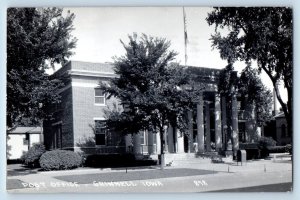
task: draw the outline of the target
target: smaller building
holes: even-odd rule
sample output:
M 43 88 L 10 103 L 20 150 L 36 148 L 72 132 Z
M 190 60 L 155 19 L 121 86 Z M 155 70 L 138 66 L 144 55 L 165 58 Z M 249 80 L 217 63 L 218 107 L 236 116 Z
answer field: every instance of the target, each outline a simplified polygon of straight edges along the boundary
M 283 112 L 280 112 L 280 113 L 274 116 L 276 127 L 276 136 L 275 140 L 277 141 L 277 145 L 282 145 L 291 144 L 291 136 L 287 129 L 287 122 L 285 116 Z
M 267 137 L 271 137 L 276 141 L 278 146 L 283 146 L 287 144 L 291 144 L 292 142 L 292 138 L 287 128 L 287 122 L 284 114 L 282 111 L 278 113 L 276 112 L 273 113 L 275 114 L 272 119 L 272 120 L 267 123 L 264 127 L 264 134 L 263 136 Z
M 7 160 L 16 160 L 20 159 L 23 154 L 28 151 L 29 148 L 35 143 L 41 143 L 43 140 L 42 134 L 41 127 L 18 127 L 14 129 L 7 132 Z

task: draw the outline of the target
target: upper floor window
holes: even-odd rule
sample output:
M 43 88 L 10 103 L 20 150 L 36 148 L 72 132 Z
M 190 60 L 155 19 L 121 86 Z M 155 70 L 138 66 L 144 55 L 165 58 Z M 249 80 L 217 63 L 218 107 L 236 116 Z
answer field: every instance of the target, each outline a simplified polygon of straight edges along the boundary
M 98 105 L 105 105 L 105 96 L 102 89 L 98 88 L 95 88 L 95 104 Z

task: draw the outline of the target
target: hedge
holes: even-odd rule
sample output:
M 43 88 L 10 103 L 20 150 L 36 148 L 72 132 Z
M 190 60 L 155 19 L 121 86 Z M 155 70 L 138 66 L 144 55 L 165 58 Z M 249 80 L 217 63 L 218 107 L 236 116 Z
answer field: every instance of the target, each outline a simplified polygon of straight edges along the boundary
M 39 160 L 43 153 L 44 154 L 46 152 L 45 147 L 43 144 L 35 143 L 21 158 L 21 159 L 24 163 L 26 165 L 30 167 L 39 167 Z
M 60 170 L 73 169 L 79 167 L 82 163 L 82 157 L 78 154 L 74 152 L 65 150 L 55 150 L 44 153 L 43 155 L 42 155 L 39 162 L 42 169 L 47 171 L 52 170 Z

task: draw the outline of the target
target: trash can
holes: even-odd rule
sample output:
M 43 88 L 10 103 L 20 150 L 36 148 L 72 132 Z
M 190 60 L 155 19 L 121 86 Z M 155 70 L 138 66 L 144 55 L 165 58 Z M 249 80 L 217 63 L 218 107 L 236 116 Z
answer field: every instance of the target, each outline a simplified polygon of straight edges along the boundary
M 237 162 L 241 162 L 241 165 L 244 165 L 242 164 L 247 162 L 246 161 L 247 155 L 246 150 L 238 150 L 237 155 Z

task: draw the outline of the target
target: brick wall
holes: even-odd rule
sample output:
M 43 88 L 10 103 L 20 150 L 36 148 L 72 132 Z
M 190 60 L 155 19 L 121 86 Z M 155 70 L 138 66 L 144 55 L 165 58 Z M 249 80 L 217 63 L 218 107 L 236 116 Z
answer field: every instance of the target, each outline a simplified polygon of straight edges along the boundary
M 61 93 L 61 103 L 54 105 L 53 105 L 49 108 L 49 112 L 53 114 L 51 120 L 45 121 L 44 124 L 44 138 L 45 144 L 47 149 L 51 149 L 54 148 L 53 144 L 54 136 L 57 131 L 58 126 L 61 126 L 61 137 L 57 137 L 57 143 L 62 145 L 62 148 L 67 147 L 73 146 L 74 141 L 73 136 L 73 122 L 72 101 L 72 92 L 71 88 L 69 88 Z
M 72 86 L 73 108 L 73 113 L 74 135 L 74 146 L 85 146 L 85 141 L 90 142 L 91 139 L 94 139 L 95 136 L 92 128 L 94 125 L 94 120 L 98 120 L 105 119 L 104 109 L 113 108 L 113 103 L 119 103 L 116 99 L 112 97 L 111 99 L 106 99 L 106 105 L 95 105 L 95 100 L 94 91 L 96 87 L 98 87 L 100 81 L 108 81 L 107 79 L 94 77 L 95 78 L 87 77 L 81 77 L 77 76 L 72 78 L 72 83 L 75 86 Z M 116 136 L 111 136 L 114 138 Z

